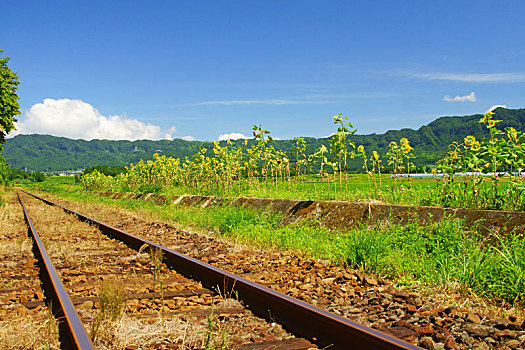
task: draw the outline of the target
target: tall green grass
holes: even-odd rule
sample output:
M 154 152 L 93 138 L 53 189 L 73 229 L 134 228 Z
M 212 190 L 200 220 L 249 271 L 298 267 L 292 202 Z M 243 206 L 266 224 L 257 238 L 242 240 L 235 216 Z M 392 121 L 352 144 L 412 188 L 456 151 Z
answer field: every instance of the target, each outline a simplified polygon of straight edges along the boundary
M 276 249 L 295 250 L 311 257 L 328 260 L 341 265 L 360 268 L 409 283 L 415 282 L 438 286 L 457 286 L 465 292 L 472 291 L 479 295 L 514 303 L 525 303 L 525 242 L 519 235 L 501 236 L 496 240 L 490 240 L 478 235 L 476 230 L 465 228 L 460 219 L 448 218 L 438 223 L 423 225 L 412 222 L 407 224 L 373 228 L 357 227 L 347 231 L 331 230 L 314 222 L 305 222 L 284 226 L 280 224 L 281 215 L 277 213 L 259 212 L 249 208 L 216 207 L 203 209 L 197 208 L 169 207 L 169 212 L 164 212 L 164 217 L 173 221 L 216 231 L 225 236 L 235 239 L 247 240 L 256 244 Z
M 509 181 L 500 179 L 498 183 L 498 193 L 494 192 L 490 182 L 483 183 L 474 191 L 471 178 L 458 176 L 446 186 L 442 185 L 443 178 L 414 177 L 409 180 L 405 178 L 396 178 L 397 185 L 394 190 L 393 179 L 388 175 L 382 175 L 382 184 L 381 189 L 374 190 L 373 186 L 369 187 L 367 174 L 349 174 L 348 183 L 340 189 L 338 183 L 333 180 L 313 175 L 305 175 L 298 179 L 293 178 L 292 182 L 262 183 L 257 186 L 247 186 L 241 182 L 236 186 L 226 189 L 208 188 L 202 187 L 198 189 L 181 185 L 166 186 L 147 184 L 142 184 L 132 188 L 113 188 L 123 192 L 158 193 L 170 195 L 180 195 L 185 194 L 219 196 L 232 198 L 239 197 L 289 198 L 305 200 L 334 200 L 365 201 L 378 200 L 386 203 L 408 205 L 433 205 L 451 207 L 461 207 L 483 209 L 524 210 L 525 197 L 521 195 L 511 199 L 507 194 L 512 186 Z M 48 177 L 43 183 L 30 184 L 26 186 L 52 191 L 67 189 L 78 189 L 82 187 L 71 177 Z M 474 192 L 479 194 L 474 196 Z

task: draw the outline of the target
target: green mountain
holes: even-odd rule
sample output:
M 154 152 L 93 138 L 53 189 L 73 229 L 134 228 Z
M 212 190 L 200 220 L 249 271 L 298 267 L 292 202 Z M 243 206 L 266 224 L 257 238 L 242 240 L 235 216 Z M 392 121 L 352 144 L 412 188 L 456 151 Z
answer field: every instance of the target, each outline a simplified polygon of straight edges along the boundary
M 14 168 L 36 171 L 58 171 L 83 169 L 97 165 L 106 165 L 123 166 L 137 162 L 141 159 L 151 159 L 154 153 L 158 153 L 181 158 L 190 157 L 203 147 L 213 149 L 213 142 L 187 141 L 180 139 L 155 141 L 145 140 L 131 141 L 87 140 L 73 140 L 68 138 L 34 134 L 32 135 L 18 135 L 7 140 L 2 153 L 7 162 Z M 355 135 L 350 139 L 357 145 L 363 144 L 369 154 L 373 149 L 385 156 L 390 141 L 398 141 L 404 137 L 408 138 L 416 156 L 415 163 L 419 166 L 433 164 L 441 158 L 453 141 L 463 141 L 464 136 L 473 135 L 478 139 L 489 136 L 488 130 L 479 121 L 482 114 L 467 116 L 442 117 L 416 130 L 411 129 L 391 130 L 383 134 Z M 508 125 L 520 130 L 525 130 L 525 109 L 512 109 L 496 108 L 494 119 L 504 120 L 497 125 L 502 129 Z M 274 140 L 273 147 L 289 153 L 293 162 L 295 145 L 294 140 Z M 305 138 L 307 145 L 307 153 L 311 153 L 323 143 L 329 148 L 330 138 Z M 355 161 L 350 164 L 350 170 L 358 170 L 361 166 L 361 161 Z

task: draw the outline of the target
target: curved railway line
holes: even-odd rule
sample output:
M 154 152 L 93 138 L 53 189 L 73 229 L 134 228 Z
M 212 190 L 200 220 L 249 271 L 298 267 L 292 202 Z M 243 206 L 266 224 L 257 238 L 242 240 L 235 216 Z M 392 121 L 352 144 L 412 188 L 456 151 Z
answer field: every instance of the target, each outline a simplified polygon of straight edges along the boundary
M 39 263 L 46 299 L 51 301 L 55 316 L 59 318 L 61 347 L 66 348 L 93 348 L 90 340 L 97 340 L 99 344 L 111 345 L 111 339 L 103 339 L 103 334 L 92 335 L 100 326 L 100 310 L 108 306 L 108 297 L 104 295 L 105 282 L 110 281 L 115 287 L 112 294 L 120 294 L 120 305 L 129 317 L 144 319 L 167 318 L 174 315 L 181 319 L 211 324 L 222 322 L 221 327 L 232 335 L 229 345 L 234 348 L 257 349 L 304 349 L 322 347 L 337 349 L 360 348 L 389 349 L 417 349 L 418 347 L 376 330 L 359 324 L 205 263 L 106 224 L 39 197 L 31 195 L 49 205 L 55 206 L 89 224 L 81 231 L 58 233 L 45 233 L 48 223 L 41 219 L 32 224 L 30 213 L 39 210 L 39 205 L 33 200 L 30 208 L 24 211 L 29 228 L 35 242 L 34 251 Z M 141 343 L 139 348 L 204 347 L 204 343 L 184 344 L 184 337 L 167 337 Z M 60 253 L 46 254 L 44 245 L 59 247 Z M 58 219 L 61 226 L 67 226 L 72 219 L 70 214 Z M 217 330 L 208 328 L 207 338 L 216 335 Z M 20 204 L 24 204 L 19 194 Z M 231 300 L 227 295 L 239 300 Z
M 37 275 L 43 277 L 42 264 L 25 255 L 19 261 L 14 257 L 2 262 L 11 269 L 10 273 L 20 280 L 19 288 L 0 288 L 3 320 L 8 316 L 3 313 L 18 310 L 8 305 L 15 300 L 23 306 L 19 309 L 46 313 L 47 305 L 51 306 L 59 320 L 61 348 L 71 348 L 82 339 L 93 340 L 96 348 L 156 349 L 161 348 L 222 348 L 259 349 L 305 349 L 321 347 L 335 349 L 363 348 L 378 349 L 416 349 L 417 345 L 430 349 L 517 349 L 525 347 L 525 322 L 516 318 L 491 318 L 464 308 L 444 305 L 438 300 L 431 300 L 396 289 L 388 281 L 367 276 L 363 273 L 293 256 L 283 252 L 249 251 L 220 242 L 210 237 L 180 231 L 167 224 L 147 221 L 105 209 L 57 200 L 62 206 L 35 196 L 22 195 L 28 214 L 32 216 L 36 227 L 87 335 L 78 337 L 67 335 L 65 311 L 56 310 L 60 302 L 54 301 L 47 283 L 43 282 L 45 296 L 35 280 Z M 111 298 L 117 298 L 122 311 L 118 323 L 100 316 L 103 309 L 111 309 Z M 86 210 L 114 227 L 79 213 Z M 40 254 L 35 245 L 33 249 L 37 258 Z M 89 348 L 91 344 L 77 347 Z

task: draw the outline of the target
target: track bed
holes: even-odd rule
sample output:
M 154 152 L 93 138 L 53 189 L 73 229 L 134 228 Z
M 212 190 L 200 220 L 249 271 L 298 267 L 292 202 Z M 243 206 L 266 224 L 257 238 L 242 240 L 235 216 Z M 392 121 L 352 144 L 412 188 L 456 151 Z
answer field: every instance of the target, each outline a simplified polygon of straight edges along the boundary
M 256 348 L 258 343 L 267 342 L 267 345 L 288 346 L 300 349 L 314 348 L 313 344 L 303 339 L 297 339 L 278 325 L 255 316 L 237 300 L 203 287 L 199 282 L 189 279 L 166 267 L 162 260 L 161 252 L 146 245 L 138 252 L 131 249 L 121 242 L 109 238 L 93 226 L 78 221 L 74 216 L 66 214 L 58 207 L 49 206 L 28 196 L 23 196 L 26 207 L 75 308 L 96 348 L 139 348 L 143 349 L 224 347 L 241 348 Z M 42 307 L 43 301 L 33 300 L 24 304 L 28 309 Z
M 300 258 L 288 253 L 249 250 L 219 241 L 214 238 L 181 231 L 164 223 L 146 221 L 135 216 L 123 215 L 111 209 L 69 202 L 66 206 L 78 211 L 85 212 L 122 229 L 235 274 L 316 306 L 425 348 L 447 349 L 494 348 L 521 348 L 525 341 L 524 325 L 517 318 L 491 319 L 473 311 L 456 307 L 396 289 L 389 281 L 310 259 Z M 106 237 L 91 226 L 85 224 L 86 235 L 74 238 L 65 231 L 57 242 L 67 241 L 74 249 L 66 255 L 63 247 L 53 253 L 78 311 L 88 328 L 96 321 L 100 306 L 100 291 L 118 290 L 122 293 L 124 315 L 120 318 L 130 322 L 120 330 L 152 325 L 151 329 L 168 329 L 171 335 L 147 340 L 137 338 L 126 346 L 139 348 L 202 347 L 206 339 L 188 337 L 192 328 L 195 334 L 211 335 L 216 345 L 225 344 L 233 348 L 247 348 L 277 346 L 284 348 L 307 348 L 315 346 L 306 340 L 296 338 L 274 322 L 255 317 L 235 299 L 223 298 L 224 292 L 218 293 L 212 288 L 207 288 L 174 272 L 158 261 L 157 253 L 148 246 L 120 255 L 129 248 Z M 54 208 L 63 218 L 55 229 L 66 228 L 74 219 Z M 95 341 L 107 345 L 116 342 L 114 333 L 100 336 Z M 185 329 L 181 335 L 166 327 L 166 322 L 177 320 L 177 326 Z M 75 263 L 67 262 L 69 254 L 75 254 Z M 27 301 L 45 308 L 41 300 Z M 255 331 L 244 333 L 244 325 Z M 96 238 L 88 241 L 87 236 Z M 35 208 L 43 205 L 35 203 Z

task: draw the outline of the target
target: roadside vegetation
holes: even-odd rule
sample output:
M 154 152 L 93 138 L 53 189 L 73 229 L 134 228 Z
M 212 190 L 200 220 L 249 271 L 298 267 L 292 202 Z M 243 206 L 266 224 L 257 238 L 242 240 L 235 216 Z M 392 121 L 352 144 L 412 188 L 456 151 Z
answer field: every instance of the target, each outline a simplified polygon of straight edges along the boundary
M 154 154 L 153 159 L 130 164 L 124 171 L 113 176 L 93 169 L 83 174 L 80 181 L 84 189 L 177 194 L 198 194 L 233 197 L 240 196 L 323 199 L 376 200 L 394 204 L 433 205 L 487 209 L 525 210 L 525 187 L 522 174 L 525 164 L 525 146 L 522 132 L 510 127 L 501 130 L 496 126 L 502 120 L 493 120 L 494 112 L 488 111 L 479 122 L 490 134 L 480 141 L 471 135 L 449 145 L 449 150 L 432 170 L 433 178 L 416 181 L 413 174 L 416 169 L 413 161 L 416 156 L 408 138 L 390 141 L 388 151 L 382 155 L 375 150 L 356 144 L 351 140 L 356 130 L 345 115 L 331 117 L 338 130 L 332 135 L 330 149 L 322 145 L 311 154 L 307 154 L 305 139 L 300 137 L 294 139 L 295 145 L 291 155 L 273 147 L 271 133 L 260 126 L 253 126 L 254 141 L 250 147 L 247 140 L 239 142 L 229 141 L 223 146 L 216 141 L 211 152 L 204 147 L 191 157 L 181 159 Z M 349 174 L 349 161 L 358 159 L 362 162 L 363 176 Z M 319 174 L 312 174 L 312 169 L 319 169 Z M 295 162 L 290 161 L 293 155 Z
M 217 206 L 204 208 L 154 204 L 136 200 L 115 200 L 79 190 L 67 191 L 67 186 L 56 184 L 48 188 L 61 197 L 91 203 L 96 202 L 141 212 L 172 223 L 178 226 L 220 236 L 234 242 L 248 242 L 254 245 L 271 249 L 292 250 L 304 255 L 352 268 L 357 268 L 391 278 L 401 285 L 413 286 L 422 284 L 442 290 L 485 297 L 503 307 L 522 306 L 525 301 L 525 242 L 521 235 L 480 234 L 475 227 L 465 227 L 460 220 L 450 217 L 438 223 L 424 225 L 415 223 L 355 227 L 347 230 L 329 229 L 314 221 L 304 221 L 288 225 L 282 225 L 282 214 L 268 211 L 261 212 L 247 207 L 237 208 L 225 206 Z
M 45 174 L 38 172 L 28 172 L 16 169 L 9 168 L 6 173 L 7 174 L 6 178 L 9 182 L 14 183 L 42 182 L 45 178 Z

